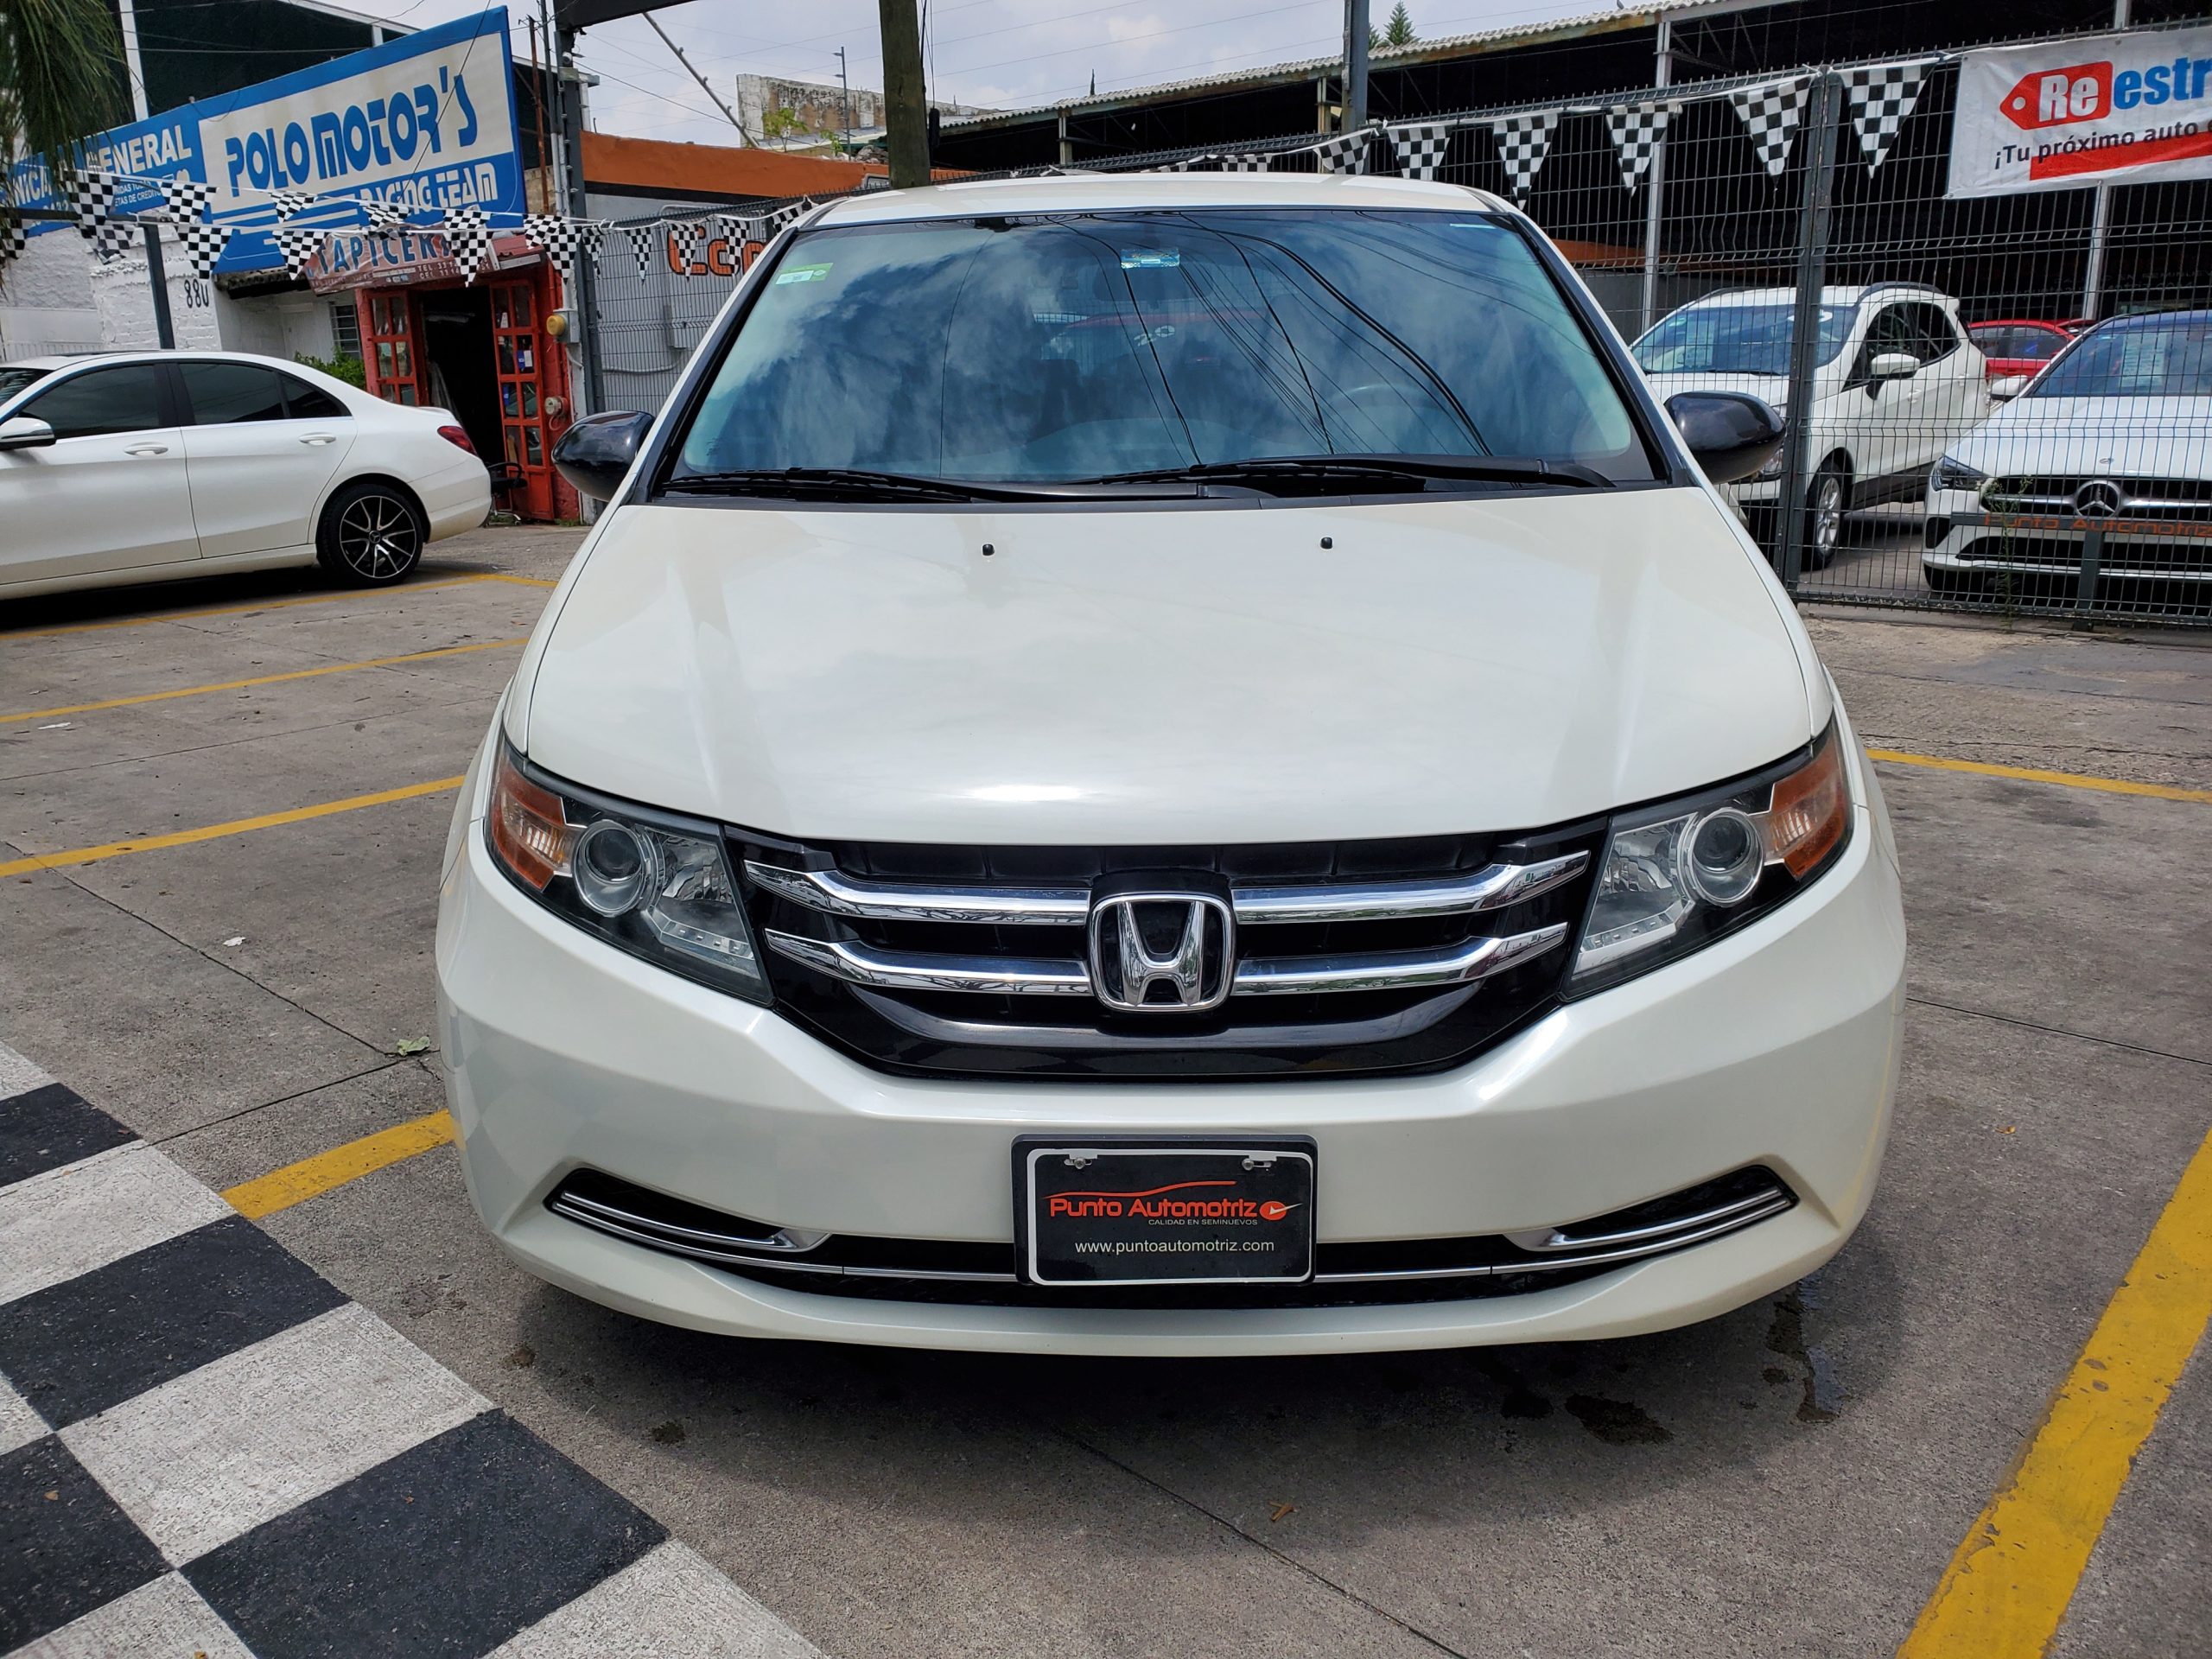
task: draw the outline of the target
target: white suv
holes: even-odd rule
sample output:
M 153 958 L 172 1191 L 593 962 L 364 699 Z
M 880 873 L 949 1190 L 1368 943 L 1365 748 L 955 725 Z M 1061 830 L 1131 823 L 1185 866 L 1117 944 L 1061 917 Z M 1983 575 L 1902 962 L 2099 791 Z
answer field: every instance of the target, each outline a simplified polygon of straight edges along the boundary
M 1313 1352 L 1616 1336 L 1713 1316 L 1802 1276 L 1842 1246 L 1872 1198 L 1897 1068 L 1904 944 L 1894 848 L 1874 778 L 1786 594 L 1706 477 L 1755 471 L 1782 436 L 1766 406 L 1727 392 L 1654 403 L 1586 291 L 1533 224 L 1500 200 L 1434 182 L 1295 175 L 1171 175 L 992 181 L 850 197 L 814 214 L 749 273 L 658 416 L 598 416 L 565 435 L 556 463 L 607 507 L 545 612 L 462 789 L 445 859 L 436 957 L 448 1084 L 474 1205 L 507 1252 L 544 1279 L 629 1312 L 726 1334 L 1007 1351 L 1180 1355 Z
M 1931 467 L 1951 443 L 1987 419 L 1993 406 L 1986 387 L 1985 358 L 1963 331 L 1955 300 L 1925 284 L 1887 281 L 1872 285 L 1827 287 L 1821 291 L 1805 501 L 1806 564 L 1826 569 L 1840 544 L 1845 512 L 1888 501 L 1920 499 Z M 1795 290 L 1772 288 L 1711 295 L 1673 312 L 1636 341 L 1634 356 L 1662 397 L 1686 390 L 1734 389 L 1760 397 L 1786 416 Z M 1779 455 L 1753 479 L 1732 487 L 1763 539 L 1775 543 L 1784 458 Z

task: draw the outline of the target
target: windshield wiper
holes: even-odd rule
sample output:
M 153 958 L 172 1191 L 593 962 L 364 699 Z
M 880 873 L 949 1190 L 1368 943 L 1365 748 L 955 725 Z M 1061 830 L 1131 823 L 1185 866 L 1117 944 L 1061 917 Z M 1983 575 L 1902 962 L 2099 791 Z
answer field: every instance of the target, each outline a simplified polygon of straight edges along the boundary
M 1580 463 L 1533 458 L 1352 453 L 1254 457 L 1109 475 L 1096 481 L 1108 484 L 1175 480 L 1247 484 L 1262 490 L 1303 483 L 1323 487 L 1352 482 L 1395 482 L 1424 486 L 1433 480 L 1579 487 L 1612 487 L 1612 480 Z
M 1111 486 L 1121 480 L 1098 480 L 1029 486 L 945 478 L 863 468 L 798 467 L 742 469 L 680 475 L 669 479 L 663 489 L 672 493 L 791 497 L 794 499 L 958 502 L 1001 502 L 1103 496 L 1195 494 L 1197 489 L 1137 491 Z M 1159 483 L 1182 481 L 1164 477 Z

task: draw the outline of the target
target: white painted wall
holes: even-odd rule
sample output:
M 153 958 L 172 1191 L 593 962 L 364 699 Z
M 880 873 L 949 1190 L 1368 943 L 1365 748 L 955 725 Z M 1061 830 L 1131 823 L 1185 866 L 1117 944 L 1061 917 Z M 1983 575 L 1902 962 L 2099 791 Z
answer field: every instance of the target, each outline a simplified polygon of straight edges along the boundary
M 24 256 L 0 269 L 0 361 L 53 352 L 156 348 L 159 344 L 143 246 L 103 267 L 87 241 L 71 230 L 33 238 Z M 251 351 L 285 359 L 303 354 L 326 359 L 334 353 L 330 299 L 302 289 L 240 299 L 193 275 L 184 252 L 171 235 L 163 234 L 164 267 L 175 343 L 181 348 Z

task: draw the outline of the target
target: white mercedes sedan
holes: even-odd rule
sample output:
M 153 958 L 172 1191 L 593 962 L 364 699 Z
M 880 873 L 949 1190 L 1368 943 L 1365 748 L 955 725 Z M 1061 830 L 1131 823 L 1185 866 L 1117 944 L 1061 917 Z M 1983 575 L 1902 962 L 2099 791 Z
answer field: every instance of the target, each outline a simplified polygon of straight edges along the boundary
M 1897 1077 L 1905 950 L 1895 848 L 1872 771 L 1786 594 L 1711 482 L 1755 474 L 1783 435 L 1768 405 L 1726 391 L 1656 401 L 1588 292 L 1534 223 L 1502 200 L 1438 182 L 1191 173 L 979 182 L 853 196 L 814 213 L 749 272 L 658 416 L 601 415 L 569 429 L 555 460 L 605 511 L 545 611 L 461 791 L 445 857 L 435 957 L 448 1092 L 473 1205 L 512 1258 L 552 1283 L 640 1315 L 733 1335 L 1068 1354 L 1313 1353 L 1618 1336 L 1712 1317 L 1802 1277 L 1844 1245 L 1873 1196 Z
M 400 582 L 415 569 L 426 543 L 480 525 L 491 508 L 489 476 L 454 415 L 442 410 L 397 407 L 300 364 L 243 353 L 173 352 L 28 359 L 0 365 L 0 600 L 59 590 L 319 563 L 338 581 L 370 587 Z
M 1923 563 L 1926 581 L 1939 594 L 1987 588 L 1992 579 L 2065 581 L 2081 573 L 2089 529 L 2101 528 L 2099 569 L 2101 578 L 2182 583 L 2200 600 L 2212 587 L 2212 309 L 2138 315 L 2107 321 L 2079 336 L 1992 419 L 1949 448 L 1930 474 Z

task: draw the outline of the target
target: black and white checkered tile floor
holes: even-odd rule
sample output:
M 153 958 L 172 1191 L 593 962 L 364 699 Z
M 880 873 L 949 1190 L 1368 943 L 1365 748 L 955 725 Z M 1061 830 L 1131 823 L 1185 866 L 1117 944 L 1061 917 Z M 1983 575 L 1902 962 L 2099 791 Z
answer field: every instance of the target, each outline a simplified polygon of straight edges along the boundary
M 0 1046 L 0 1651 L 55 1659 L 426 1655 L 720 1656 L 800 1659 L 817 1651 L 656 1522 L 571 1462 L 297 1260 L 162 1154 L 13 1052 Z

